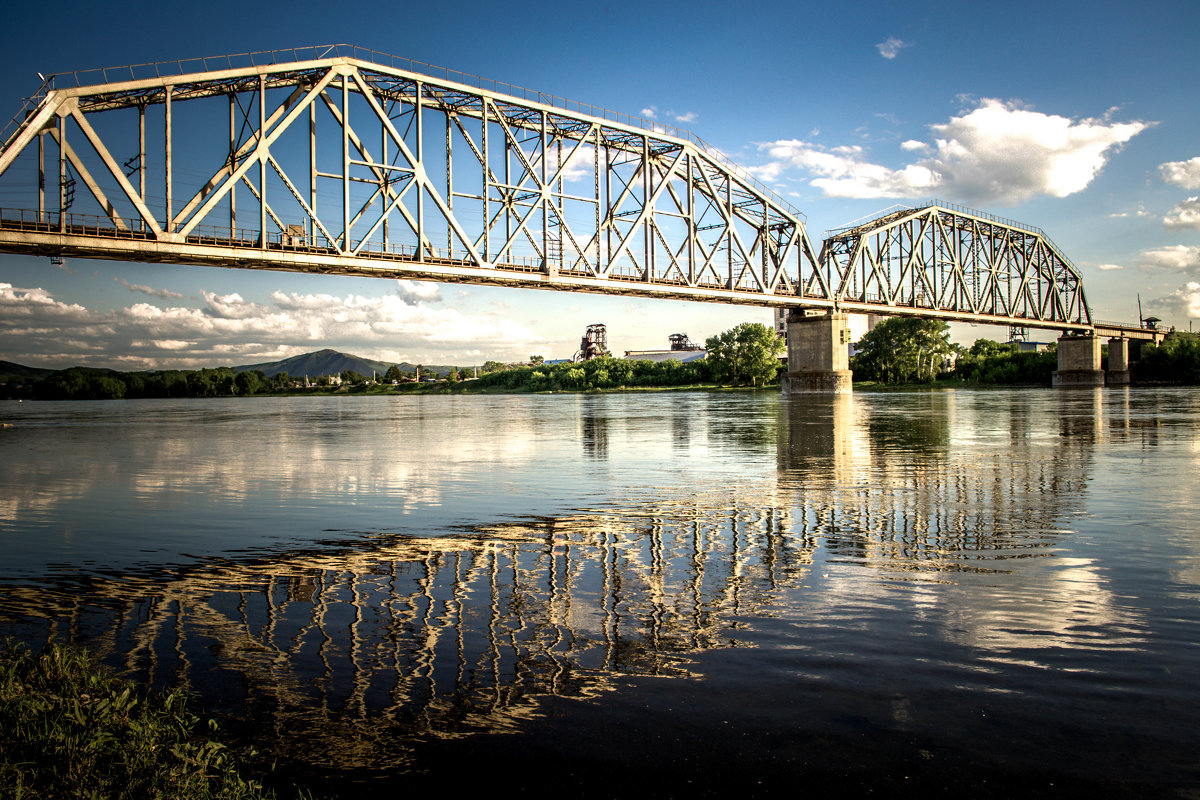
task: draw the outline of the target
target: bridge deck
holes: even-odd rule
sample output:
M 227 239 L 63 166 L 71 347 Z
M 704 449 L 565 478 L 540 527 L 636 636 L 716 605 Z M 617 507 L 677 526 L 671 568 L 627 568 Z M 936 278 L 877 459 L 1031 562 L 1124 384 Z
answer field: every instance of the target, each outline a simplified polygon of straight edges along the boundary
M 201 229 L 166 242 L 143 230 L 117 228 L 104 218 L 81 219 L 72 214 L 64 224 L 37 221 L 37 213 L 0 209 L 0 252 L 138 262 L 208 266 L 335 275 L 482 284 L 726 303 L 767 307 L 835 309 L 850 313 L 924 317 L 971 323 L 1042 328 L 1133 339 L 1159 340 L 1164 333 L 1118 323 L 1066 326 L 1059 322 L 931 308 L 904 308 L 873 298 L 835 302 L 816 295 L 752 292 L 704 279 L 692 282 L 660 277 L 648 282 L 642 274 L 614 270 L 603 278 L 585 269 L 546 270 L 541 260 L 532 258 L 479 266 L 468 259 L 443 257 L 411 246 L 392 244 L 387 249 L 366 247 L 353 257 L 342 253 L 335 245 L 310 243 L 304 235 L 268 234 L 265 245 L 256 230 Z

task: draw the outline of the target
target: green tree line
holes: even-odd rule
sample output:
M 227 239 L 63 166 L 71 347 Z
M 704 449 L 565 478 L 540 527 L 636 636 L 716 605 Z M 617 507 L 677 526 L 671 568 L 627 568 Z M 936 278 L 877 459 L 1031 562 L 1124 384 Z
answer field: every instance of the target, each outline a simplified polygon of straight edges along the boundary
M 984 385 L 1049 385 L 1057 365 L 1057 355 L 1055 349 L 1039 352 L 1022 352 L 1017 344 L 978 339 L 968 349 L 951 342 L 949 324 L 939 320 L 902 317 L 893 317 L 879 323 L 856 344 L 856 353 L 850 364 L 856 381 L 872 381 L 885 384 L 930 383 L 934 381 L 953 381 Z
M 714 384 L 733 386 L 760 386 L 777 380 L 780 369 L 779 355 L 784 345 L 768 326 L 757 323 L 744 323 L 706 340 L 707 357 L 683 363 L 675 359 L 660 361 L 619 359 L 608 356 L 581 362 L 567 362 L 555 364 L 537 363 L 527 366 L 489 371 L 490 361 L 485 366 L 485 373 L 472 382 L 472 388 L 497 391 L 582 391 L 642 387 L 672 387 Z
M 707 358 L 684 363 L 673 359 L 661 362 L 605 357 L 577 363 L 546 364 L 539 358 L 533 365 L 510 367 L 495 361 L 485 362 L 478 378 L 471 380 L 473 369 L 454 368 L 443 378 L 458 391 L 528 392 L 545 391 L 582 391 L 646 387 L 675 387 L 693 385 L 761 386 L 778 381 L 782 343 L 766 325 L 745 323 L 706 340 Z M 883 321 L 859 341 L 850 364 L 855 380 L 891 384 L 954 381 L 982 385 L 1049 385 L 1058 363 L 1055 348 L 1040 352 L 1024 352 L 1015 344 L 978 339 L 967 349 L 950 342 L 947 322 L 897 317 Z M 52 373 L 39 382 L 19 387 L 19 396 L 53 399 L 171 398 L 235 396 L 296 392 L 295 380 L 285 372 L 269 377 L 260 371 L 237 372 L 231 368 L 122 372 L 76 367 Z M 1200 384 L 1200 335 L 1173 331 L 1158 345 L 1145 345 L 1132 369 L 1135 382 Z M 394 365 L 382 376 L 386 385 L 410 376 Z M 351 370 L 340 375 L 344 383 L 362 385 L 367 379 Z M 329 378 L 318 379 L 317 392 L 328 387 Z
M 1003 343 L 980 339 L 959 355 L 955 368 L 948 377 L 979 384 L 1022 384 L 1049 385 L 1057 365 L 1057 354 L 1055 346 L 1041 352 L 1022 352 L 1015 344 Z M 1146 343 L 1130 367 L 1134 383 L 1160 383 L 1190 385 L 1200 384 L 1200 335 L 1184 332 L 1173 332 L 1166 335 L 1162 342 L 1157 344 Z
M 703 360 L 682 363 L 673 359 L 662 362 L 620 359 L 606 356 L 586 361 L 516 367 L 488 373 L 471 382 L 473 389 L 519 392 L 556 391 L 581 391 L 627 387 L 669 387 L 707 383 L 711 381 L 711 367 Z
M 918 383 L 931 381 L 946 369 L 946 363 L 955 353 L 954 345 L 949 341 L 949 325 L 943 321 L 908 317 L 894 317 L 881 322 L 859 340 L 850 365 L 856 379 L 876 381 L 882 383 Z
M 1053 372 L 1057 369 L 1057 352 L 1055 347 L 1039 352 L 1021 351 L 1016 343 L 1002 343 L 985 339 L 977 339 L 969 348 L 960 351 L 954 369 L 946 377 L 969 383 L 985 385 L 1051 385 Z
M 856 344 L 856 353 L 850 364 L 856 381 L 872 381 L 887 384 L 926 383 L 934 381 L 955 381 L 980 385 L 1050 385 L 1057 366 L 1057 351 L 1055 345 L 1039 352 L 1022 351 L 1017 344 L 978 338 L 968 349 L 949 342 L 949 325 L 942 321 L 895 317 L 880 323 Z M 1131 368 L 1134 382 L 1184 384 L 1200 384 L 1200 335 L 1186 332 L 1170 332 L 1160 344 L 1145 344 Z
M 291 388 L 293 379 L 283 372 L 269 378 L 261 371 L 236 372 L 231 368 L 224 367 L 198 370 L 172 370 L 141 372 L 120 372 L 80 367 L 75 367 L 52 373 L 33 386 L 33 396 L 39 399 L 59 400 L 70 399 L 172 398 L 193 397 L 245 396 L 269 392 L 285 391 Z
M 540 356 L 533 356 L 531 365 L 508 367 L 496 361 L 486 361 L 478 378 L 474 378 L 474 369 L 452 367 L 441 379 L 458 391 L 582 391 L 638 387 L 673 387 L 708 384 L 760 386 L 777 380 L 780 368 L 779 355 L 783 346 L 770 328 L 758 323 L 744 323 L 707 340 L 707 358 L 682 363 L 675 358 L 660 362 L 604 357 L 576 363 L 547 364 Z M 76 367 L 53 373 L 32 386 L 32 397 L 49 400 L 92 399 L 216 397 L 296 392 L 295 379 L 283 372 L 270 377 L 258 370 L 238 372 L 228 366 L 209 369 L 126 372 Z M 371 391 L 393 391 L 389 384 L 413 376 L 392 365 L 383 376 L 385 386 Z M 339 376 L 345 384 L 355 385 L 355 392 L 365 388 L 366 377 L 349 369 Z M 317 392 L 330 385 L 329 377 L 317 378 Z M 410 384 L 400 390 L 419 390 Z M 427 375 L 418 365 L 422 378 Z
M 53 373 L 32 386 L 32 397 L 44 400 L 78 400 L 247 396 L 302 391 L 293 386 L 294 380 L 285 373 L 270 377 L 255 371 L 237 373 L 228 368 L 131 373 L 76 367 Z M 635 361 L 604 357 L 579 363 L 543 364 L 499 369 L 482 374 L 478 379 L 463 383 L 459 371 L 452 371 L 442 379 L 448 384 L 470 391 L 583 391 L 624 387 L 677 386 L 712 383 L 711 366 L 702 360 L 682 365 L 677 359 L 663 362 Z M 314 391 L 328 390 L 329 377 L 314 380 Z M 345 384 L 362 384 L 361 376 L 342 375 Z
M 1173 383 L 1200 384 L 1200 335 L 1188 332 L 1173 332 L 1168 334 L 1160 344 L 1143 346 L 1140 357 L 1133 366 L 1134 378 L 1139 381 Z

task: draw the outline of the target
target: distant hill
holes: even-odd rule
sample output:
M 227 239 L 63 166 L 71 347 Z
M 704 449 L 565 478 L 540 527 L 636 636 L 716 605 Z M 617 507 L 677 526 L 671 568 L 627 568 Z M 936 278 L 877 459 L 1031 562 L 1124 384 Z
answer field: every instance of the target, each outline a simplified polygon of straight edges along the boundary
M 282 372 L 297 378 L 337 375 L 349 369 L 370 378 L 373 371 L 381 377 L 392 364 L 388 362 L 376 361 L 328 349 L 300 355 L 278 361 L 232 367 L 237 372 L 258 370 L 270 377 Z M 0 360 L 0 384 L 32 384 L 60 370 L 32 367 Z M 423 365 L 422 371 L 445 376 L 452 368 L 448 365 Z M 416 365 L 401 361 L 397 366 L 402 370 L 412 372 Z M 159 370 L 146 370 L 153 373 Z M 112 370 L 100 370 L 108 373 Z
M 237 366 L 232 369 L 238 372 L 258 370 L 270 377 L 284 371 L 291 377 L 300 378 L 307 376 L 314 378 L 323 375 L 337 375 L 348 369 L 368 377 L 374 372 L 381 377 L 393 363 L 372 360 L 328 349 L 312 352 L 278 361 L 260 364 Z M 451 366 L 435 365 L 423 365 L 423 369 L 443 376 L 450 371 Z M 401 362 L 396 365 L 403 371 L 413 371 L 416 365 L 406 362 Z
M 57 370 L 24 366 L 16 363 L 0 360 L 0 383 L 29 383 L 38 381 Z
M 379 373 L 385 372 L 392 364 L 366 359 L 329 349 L 323 349 L 315 352 L 304 354 L 273 362 L 232 367 L 237 372 L 260 370 L 269 377 L 284 371 L 294 377 L 336 375 L 349 369 L 369 377 L 373 371 Z

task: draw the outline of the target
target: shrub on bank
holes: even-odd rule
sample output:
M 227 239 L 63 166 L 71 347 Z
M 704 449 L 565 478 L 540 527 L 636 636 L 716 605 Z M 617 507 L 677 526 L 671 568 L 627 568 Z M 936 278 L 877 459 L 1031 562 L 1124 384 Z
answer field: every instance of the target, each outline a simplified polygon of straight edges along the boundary
M 1157 345 L 1149 344 L 1143 347 L 1139 360 L 1133 366 L 1134 377 L 1139 381 L 1194 384 L 1200 383 L 1200 334 L 1181 332 L 1171 332 Z
M 703 360 L 693 361 L 685 364 L 673 359 L 661 362 L 602 357 L 587 361 L 519 367 L 484 374 L 471 382 L 473 389 L 505 391 L 584 391 L 596 389 L 614 389 L 623 387 L 682 386 L 705 383 L 712 380 L 709 365 Z
M 968 350 L 959 355 L 951 377 L 970 383 L 986 385 L 1051 385 L 1053 372 L 1057 369 L 1057 351 L 1052 349 L 1039 352 L 1021 351 L 1017 345 L 1010 343 L 1001 343 L 979 338 Z
M 8 796 L 20 798 L 159 798 L 177 800 L 217 798 L 241 800 L 275 797 L 258 782 L 241 776 L 236 753 L 198 730 L 200 719 L 187 710 L 183 693 L 177 691 L 158 696 L 137 691 L 134 686 L 111 676 L 82 650 L 51 642 L 40 654 L 10 642 L 0 654 L 0 784 Z M 209 721 L 209 733 L 215 732 L 215 723 Z

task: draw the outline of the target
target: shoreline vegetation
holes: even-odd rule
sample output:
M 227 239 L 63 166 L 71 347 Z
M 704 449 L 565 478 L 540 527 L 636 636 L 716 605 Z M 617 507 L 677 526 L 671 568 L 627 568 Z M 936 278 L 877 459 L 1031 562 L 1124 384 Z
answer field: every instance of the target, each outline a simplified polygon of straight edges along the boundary
M 6 797 L 34 799 L 64 797 L 111 798 L 160 798 L 164 800 L 265 800 L 279 796 L 263 782 L 270 779 L 272 767 L 254 749 L 234 747 L 219 741 L 220 732 L 212 719 L 205 722 L 189 710 L 184 692 L 152 693 L 115 677 L 84 649 L 51 641 L 39 653 L 10 640 L 0 650 L 0 782 Z M 306 792 L 291 787 L 286 796 L 310 797 Z
M 231 367 L 133 372 L 77 367 L 35 375 L 0 374 L 0 399 L 85 400 L 103 399 L 437 394 L 590 393 L 687 390 L 720 391 L 778 387 L 783 370 L 778 357 L 783 346 L 766 326 L 748 323 L 707 340 L 708 357 L 686 362 L 619 359 L 607 356 L 580 362 L 544 363 L 536 356 L 529 364 L 514 365 L 486 362 L 482 368 L 452 368 L 438 378 L 419 380 L 394 365 L 379 379 L 369 379 L 351 370 L 312 379 Z M 1049 386 L 1058 361 L 1054 346 L 1035 352 L 1021 350 L 1018 344 L 979 339 L 967 349 L 950 343 L 946 323 L 916 319 L 894 318 L 884 321 L 860 340 L 850 364 L 857 389 L 871 389 L 958 386 Z M 1200 385 L 1200 334 L 1172 332 L 1158 345 L 1146 345 L 1131 368 L 1134 385 Z

